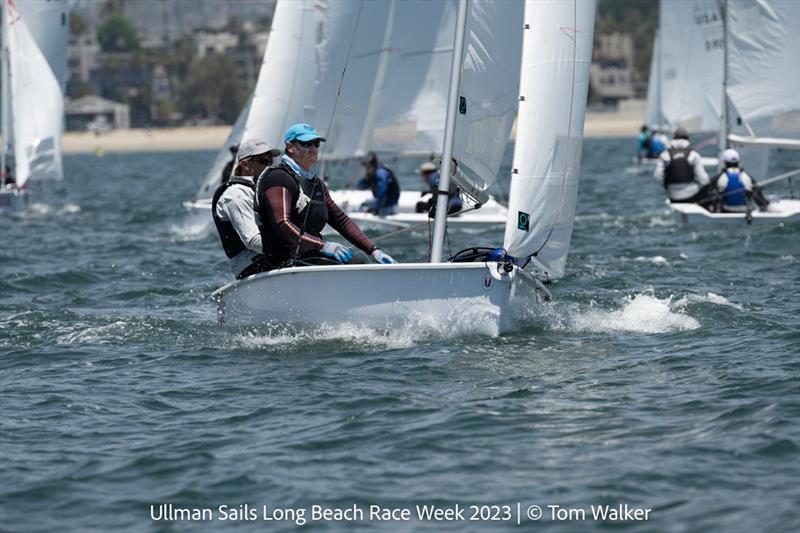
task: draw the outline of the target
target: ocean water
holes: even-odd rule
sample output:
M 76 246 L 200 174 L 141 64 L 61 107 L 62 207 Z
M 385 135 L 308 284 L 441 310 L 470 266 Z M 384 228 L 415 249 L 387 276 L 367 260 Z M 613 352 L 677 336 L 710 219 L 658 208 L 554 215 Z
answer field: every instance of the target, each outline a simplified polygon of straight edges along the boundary
M 357 325 L 302 330 L 274 325 L 235 327 L 217 325 L 210 293 L 231 278 L 217 240 L 186 217 L 180 203 L 192 196 L 214 154 L 207 152 L 65 156 L 66 180 L 36 189 L 28 213 L 0 216 L 0 528 L 4 531 L 476 531 L 531 531 L 776 532 L 800 530 L 800 225 L 692 227 L 671 220 L 656 181 L 630 166 L 633 140 L 586 140 L 578 212 L 566 277 L 550 286 L 556 299 L 544 315 L 501 337 L 466 310 L 447 324 L 422 323 L 396 330 L 373 330 Z M 400 261 L 418 261 L 428 249 L 426 231 L 390 239 L 382 247 Z M 451 234 L 448 249 L 501 244 L 502 230 Z M 604 505 L 648 510 L 646 520 L 596 521 L 592 513 Z M 418 517 L 416 505 L 461 509 L 465 514 L 438 521 Z M 797 154 L 777 154 L 771 174 L 800 166 Z M 414 162 L 395 162 L 406 187 L 415 187 Z M 351 179 L 358 166 L 329 168 L 334 185 Z M 165 520 L 179 509 L 196 509 L 204 521 Z M 341 513 L 313 519 L 312 511 L 323 508 Z M 791 195 L 791 184 L 782 182 L 773 191 Z

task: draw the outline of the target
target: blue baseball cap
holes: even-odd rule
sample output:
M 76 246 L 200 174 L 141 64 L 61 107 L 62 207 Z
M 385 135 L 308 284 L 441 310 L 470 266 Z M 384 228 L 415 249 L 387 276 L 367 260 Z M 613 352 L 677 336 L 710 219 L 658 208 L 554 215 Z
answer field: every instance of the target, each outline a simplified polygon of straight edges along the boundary
M 317 139 L 323 142 L 327 140 L 319 134 L 311 125 L 304 123 L 299 123 L 291 126 L 286 132 L 284 138 L 285 144 L 296 140 L 303 141 L 311 141 Z

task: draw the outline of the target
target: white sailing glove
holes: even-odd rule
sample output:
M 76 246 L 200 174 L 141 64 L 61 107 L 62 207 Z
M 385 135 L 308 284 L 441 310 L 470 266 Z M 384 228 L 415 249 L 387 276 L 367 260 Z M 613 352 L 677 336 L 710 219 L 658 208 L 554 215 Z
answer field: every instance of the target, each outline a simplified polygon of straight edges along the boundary
M 353 256 L 352 250 L 336 242 L 326 242 L 321 250 L 324 255 L 331 257 L 341 264 L 348 262 Z
M 396 264 L 397 262 L 390 256 L 381 250 L 376 248 L 371 254 L 374 259 L 379 263 L 388 264 Z

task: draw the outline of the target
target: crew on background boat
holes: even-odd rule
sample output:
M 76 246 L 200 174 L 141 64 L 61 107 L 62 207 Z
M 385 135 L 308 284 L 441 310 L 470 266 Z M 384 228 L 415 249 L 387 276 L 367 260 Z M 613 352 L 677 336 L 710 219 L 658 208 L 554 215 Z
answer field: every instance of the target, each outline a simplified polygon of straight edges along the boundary
M 767 211 L 769 203 L 751 176 L 740 167 L 740 155 L 735 149 L 726 149 L 722 155 L 724 168 L 720 174 L 713 179 L 717 191 L 716 212 L 745 213 L 752 211 L 751 201 L 755 202 L 761 210 Z
M 266 257 L 272 268 L 285 266 L 299 260 L 301 264 L 320 264 L 319 259 L 323 256 L 342 264 L 351 262 L 353 255 L 350 249 L 339 243 L 324 240 L 320 234 L 327 223 L 354 245 L 371 256 L 379 263 L 396 263 L 389 255 L 379 249 L 338 206 L 331 198 L 327 186 L 311 169 L 317 160 L 319 145 L 326 140 L 310 124 L 295 124 L 288 129 L 284 137 L 285 149 L 279 165 L 269 169 L 258 179 L 256 190 L 256 219 L 260 229 Z
M 432 162 L 426 162 L 419 167 L 418 171 L 423 182 L 428 186 L 428 190 L 422 193 L 423 196 L 430 194 L 431 198 L 427 200 L 422 200 L 416 203 L 416 213 L 428 212 L 432 217 L 435 216 L 435 208 L 438 196 L 438 189 L 440 174 L 436 165 Z M 448 189 L 448 214 L 456 213 L 461 210 L 463 203 L 458 186 L 453 179 L 451 180 Z M 454 172 L 457 168 L 453 166 Z
M 239 147 L 237 143 L 228 147 L 231 154 L 231 159 L 225 166 L 222 171 L 221 178 L 221 183 L 225 183 L 231 176 Z
M 662 152 L 670 146 L 669 140 L 665 133 L 657 126 L 653 126 L 651 130 L 648 156 L 650 158 L 658 158 Z
M 637 143 L 637 154 L 639 161 L 649 157 L 650 138 L 649 131 L 647 125 L 643 125 L 638 136 Z
M 266 262 L 263 254 L 261 234 L 255 220 L 254 203 L 255 180 L 264 170 L 272 165 L 274 157 L 280 155 L 280 149 L 272 149 L 262 141 L 253 139 L 244 142 L 238 150 L 238 162 L 234 174 L 217 188 L 212 199 L 212 215 L 224 250 L 230 262 L 231 269 L 238 279 L 270 269 L 270 265 Z
M 711 181 L 702 164 L 701 156 L 695 151 L 690 148 L 688 132 L 682 127 L 678 127 L 675 131 L 670 148 L 662 152 L 656 164 L 655 177 L 666 189 L 670 202 L 675 203 L 697 203 L 706 207 L 713 200 L 711 188 Z
M 399 184 L 392 170 L 380 163 L 377 156 L 374 152 L 370 152 L 367 157 L 361 164 L 366 167 L 366 174 L 357 184 L 357 188 L 361 190 L 370 189 L 373 195 L 373 199 L 367 201 L 361 206 L 367 211 L 381 216 L 394 215 L 400 196 L 400 189 Z

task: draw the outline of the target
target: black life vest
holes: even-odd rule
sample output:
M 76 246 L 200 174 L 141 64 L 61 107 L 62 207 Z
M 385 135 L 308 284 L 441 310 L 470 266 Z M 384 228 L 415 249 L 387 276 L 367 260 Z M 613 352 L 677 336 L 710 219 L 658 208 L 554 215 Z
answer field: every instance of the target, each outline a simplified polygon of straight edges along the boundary
M 239 177 L 233 177 L 219 186 L 215 192 L 212 199 L 212 216 L 224 250 L 228 258 L 232 258 L 248 248 L 241 239 L 230 221 L 219 218 L 216 210 L 219 199 L 229 187 L 236 184 L 245 186 L 252 190 L 255 190 L 255 185 L 252 181 Z
M 688 147 L 683 149 L 670 148 L 668 151 L 670 155 L 670 161 L 666 166 L 664 176 L 664 187 L 671 185 L 692 183 L 694 180 L 694 167 L 687 161 L 692 149 Z
M 287 188 L 291 194 L 289 219 L 305 233 L 321 238 L 321 233 L 329 218 L 328 208 L 325 202 L 325 185 L 316 174 L 313 179 L 307 179 L 297 175 L 287 163 L 281 163 L 279 166 L 267 169 L 258 179 L 256 186 L 255 211 L 258 215 L 258 224 L 262 239 L 262 244 L 272 262 L 281 263 L 293 258 L 299 242 L 286 242 L 279 231 L 272 208 L 266 198 L 266 192 L 269 187 L 279 186 Z M 301 191 L 310 201 L 298 211 L 298 201 Z

